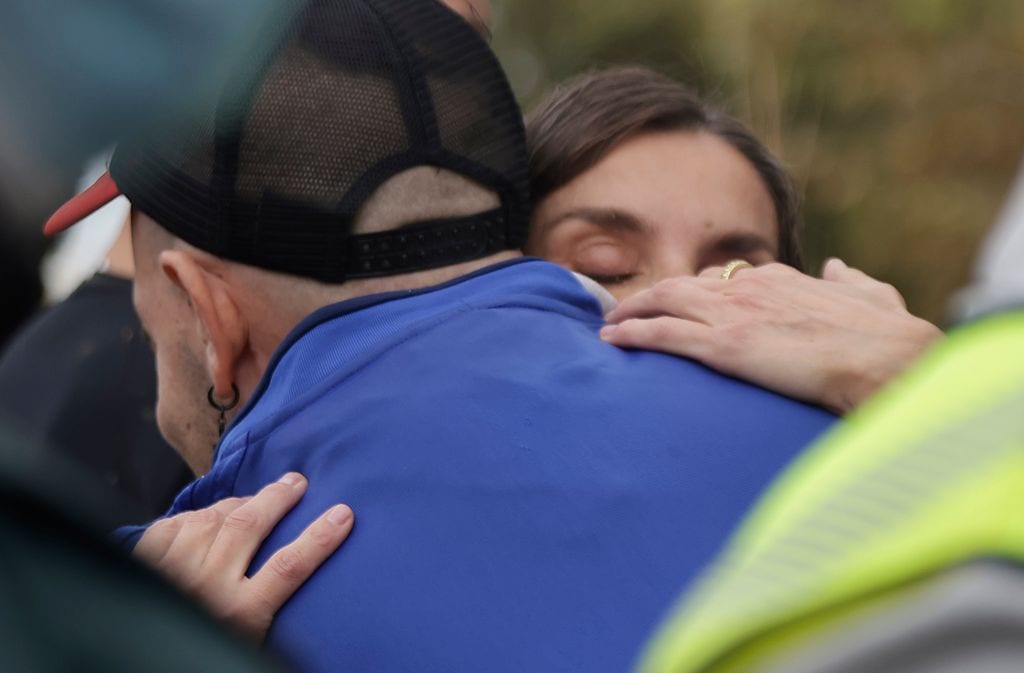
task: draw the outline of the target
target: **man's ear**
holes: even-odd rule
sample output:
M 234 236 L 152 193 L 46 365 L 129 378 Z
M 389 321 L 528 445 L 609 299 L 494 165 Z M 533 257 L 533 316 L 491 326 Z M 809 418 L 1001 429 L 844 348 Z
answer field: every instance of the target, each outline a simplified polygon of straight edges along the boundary
M 230 286 L 219 276 L 204 266 L 199 259 L 183 250 L 166 250 L 159 255 L 160 268 L 169 279 L 187 295 L 196 323 L 196 327 L 205 346 L 206 366 L 213 385 L 215 396 L 220 399 L 231 399 L 233 395 L 232 387 L 236 380 L 236 367 L 247 345 L 248 327 L 244 321 L 232 294 Z

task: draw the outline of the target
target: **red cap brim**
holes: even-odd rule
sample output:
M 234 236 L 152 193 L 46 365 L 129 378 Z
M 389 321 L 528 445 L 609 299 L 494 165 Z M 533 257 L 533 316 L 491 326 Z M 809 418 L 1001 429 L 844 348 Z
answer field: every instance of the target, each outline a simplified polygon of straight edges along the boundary
M 71 199 L 58 209 L 45 223 L 43 231 L 45 235 L 51 236 L 65 230 L 121 195 L 121 191 L 108 172 L 104 172 L 96 182 L 88 188 Z

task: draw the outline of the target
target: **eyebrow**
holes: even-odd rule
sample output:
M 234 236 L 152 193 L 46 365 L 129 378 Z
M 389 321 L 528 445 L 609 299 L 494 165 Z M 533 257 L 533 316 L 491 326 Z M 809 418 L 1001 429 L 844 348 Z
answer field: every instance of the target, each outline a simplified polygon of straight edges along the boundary
M 778 258 L 777 241 L 771 241 L 757 234 L 736 232 L 727 234 L 721 238 L 710 243 L 708 247 L 714 250 L 728 251 L 743 254 L 763 249 Z
M 562 222 L 571 219 L 583 220 L 606 230 L 639 233 L 650 232 L 651 226 L 641 218 L 630 212 L 614 208 L 598 208 L 584 207 L 570 210 L 541 225 L 543 229 L 550 230 Z M 708 249 L 732 251 L 738 254 L 744 254 L 760 250 L 765 250 L 774 256 L 778 257 L 777 241 L 768 239 L 760 235 L 746 232 L 731 232 L 710 243 Z
M 544 228 L 550 229 L 567 220 L 572 219 L 584 220 L 607 230 L 633 232 L 640 233 L 651 230 L 649 225 L 640 218 L 629 212 L 613 208 L 578 208 L 566 212 L 544 224 Z

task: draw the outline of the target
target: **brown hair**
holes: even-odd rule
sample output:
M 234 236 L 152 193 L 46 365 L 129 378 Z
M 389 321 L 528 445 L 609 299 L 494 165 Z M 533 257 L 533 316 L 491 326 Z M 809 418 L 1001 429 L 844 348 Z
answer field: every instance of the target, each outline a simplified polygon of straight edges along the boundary
M 680 82 L 644 67 L 632 66 L 596 71 L 572 79 L 560 85 L 531 112 L 526 118 L 531 186 L 535 204 L 592 167 L 624 140 L 643 132 L 654 131 L 689 130 L 713 133 L 730 144 L 748 159 L 761 177 L 773 201 L 777 224 L 780 262 L 802 269 L 802 262 L 797 235 L 799 203 L 791 178 L 781 164 L 747 127 L 700 97 Z

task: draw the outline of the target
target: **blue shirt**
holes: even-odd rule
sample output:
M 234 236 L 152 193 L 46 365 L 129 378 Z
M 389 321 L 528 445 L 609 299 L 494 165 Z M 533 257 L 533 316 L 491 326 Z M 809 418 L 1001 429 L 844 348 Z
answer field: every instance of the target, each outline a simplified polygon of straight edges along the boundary
M 619 350 L 596 338 L 603 319 L 597 301 L 566 271 L 535 259 L 500 265 L 436 288 L 363 298 L 321 309 L 302 323 L 281 346 L 256 392 L 222 441 L 211 471 L 180 494 L 172 513 L 205 506 L 227 496 L 251 494 L 291 469 L 307 474 L 311 484 L 302 502 L 269 537 L 254 563 L 253 570 L 333 503 L 346 502 L 356 511 L 357 526 L 348 541 L 279 613 L 267 642 L 299 671 L 414 672 L 625 672 L 671 602 L 718 548 L 763 487 L 790 459 L 834 421 L 829 414 L 713 372 L 696 363 L 655 353 Z

